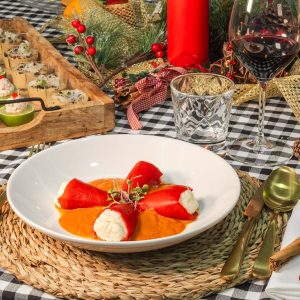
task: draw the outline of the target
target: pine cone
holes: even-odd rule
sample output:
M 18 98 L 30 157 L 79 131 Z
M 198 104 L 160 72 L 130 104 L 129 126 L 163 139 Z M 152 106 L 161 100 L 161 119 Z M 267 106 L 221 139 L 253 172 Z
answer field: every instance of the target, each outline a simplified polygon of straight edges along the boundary
M 300 160 L 300 140 L 296 140 L 293 145 L 293 149 L 294 155 L 296 158 Z

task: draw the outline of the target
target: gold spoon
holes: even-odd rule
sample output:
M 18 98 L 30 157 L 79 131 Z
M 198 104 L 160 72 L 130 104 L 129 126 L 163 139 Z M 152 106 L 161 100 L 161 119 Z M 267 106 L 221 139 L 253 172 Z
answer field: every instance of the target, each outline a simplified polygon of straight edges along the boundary
M 263 196 L 264 202 L 275 214 L 268 228 L 258 256 L 253 267 L 253 276 L 260 279 L 270 278 L 271 272 L 269 260 L 274 251 L 276 232 L 276 224 L 277 214 L 281 212 L 286 212 L 292 210 L 297 203 L 300 196 L 300 180 L 294 169 L 284 166 L 273 171 L 264 183 L 264 189 Z

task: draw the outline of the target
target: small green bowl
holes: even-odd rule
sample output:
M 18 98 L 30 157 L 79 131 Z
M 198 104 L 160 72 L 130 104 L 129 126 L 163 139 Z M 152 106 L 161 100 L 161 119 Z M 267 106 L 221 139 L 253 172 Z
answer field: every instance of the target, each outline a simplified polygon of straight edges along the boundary
M 28 123 L 33 120 L 34 116 L 34 110 L 33 106 L 29 105 L 28 106 L 23 112 L 19 113 L 7 113 L 5 110 L 5 106 L 0 107 L 0 119 L 6 126 L 10 127 L 19 126 Z

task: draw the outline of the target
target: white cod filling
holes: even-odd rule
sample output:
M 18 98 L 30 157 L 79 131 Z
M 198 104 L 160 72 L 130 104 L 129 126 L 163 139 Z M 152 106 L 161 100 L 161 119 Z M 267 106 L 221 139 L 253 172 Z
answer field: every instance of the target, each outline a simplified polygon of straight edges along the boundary
M 120 214 L 116 212 L 109 209 L 106 209 L 96 220 L 93 228 L 99 238 L 102 240 L 110 242 L 118 242 L 124 240 L 127 235 L 127 229 L 125 224 L 124 223 Z
M 189 214 L 194 214 L 199 208 L 199 204 L 197 200 L 196 200 L 192 191 L 190 190 L 185 190 L 180 196 L 179 203 L 186 209 Z

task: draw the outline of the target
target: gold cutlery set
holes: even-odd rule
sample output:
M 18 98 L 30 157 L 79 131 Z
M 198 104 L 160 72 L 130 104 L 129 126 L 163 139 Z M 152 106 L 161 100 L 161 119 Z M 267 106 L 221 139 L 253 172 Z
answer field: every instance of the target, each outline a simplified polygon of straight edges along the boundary
M 300 180 L 294 169 L 284 166 L 274 170 L 257 191 L 250 201 L 244 213 L 244 215 L 248 218 L 245 223 L 236 243 L 233 248 L 231 253 L 225 263 L 221 272 L 221 276 L 227 280 L 232 280 L 238 276 L 252 231 L 262 209 L 265 205 L 274 212 L 274 215 L 264 237 L 260 251 L 253 267 L 252 274 L 254 278 L 263 279 L 270 277 L 271 274 L 270 259 L 274 252 L 276 233 L 276 217 L 278 213 L 285 212 L 292 210 L 297 203 L 300 196 Z

